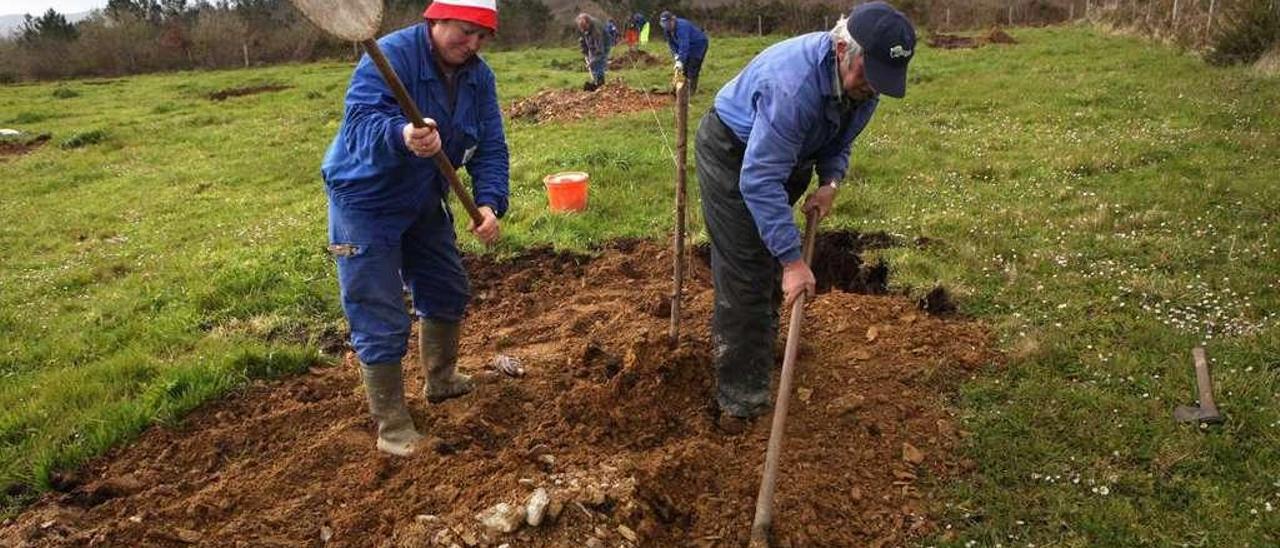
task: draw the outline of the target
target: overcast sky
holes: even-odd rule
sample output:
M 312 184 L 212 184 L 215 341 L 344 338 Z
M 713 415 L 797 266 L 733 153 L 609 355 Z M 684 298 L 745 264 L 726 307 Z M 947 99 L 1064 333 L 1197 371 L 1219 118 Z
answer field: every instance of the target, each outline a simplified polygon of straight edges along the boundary
M 102 8 L 106 6 L 108 0 L 0 0 L 0 15 L 25 14 L 39 15 L 52 8 L 63 14 L 82 12 L 97 8 Z

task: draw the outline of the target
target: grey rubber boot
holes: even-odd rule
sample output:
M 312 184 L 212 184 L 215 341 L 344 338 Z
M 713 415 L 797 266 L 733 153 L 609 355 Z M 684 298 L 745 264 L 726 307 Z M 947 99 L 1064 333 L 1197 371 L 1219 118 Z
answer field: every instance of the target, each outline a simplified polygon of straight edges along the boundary
M 406 456 L 415 453 L 415 446 L 422 438 L 416 429 L 405 402 L 402 366 L 398 362 L 384 364 L 362 364 L 361 371 L 371 414 L 378 423 L 377 450 L 397 456 Z
M 456 372 L 456 367 L 460 330 L 460 322 L 448 322 L 424 318 L 420 321 L 419 342 L 420 362 L 425 376 L 424 395 L 430 403 L 437 403 L 467 394 L 473 390 L 473 384 L 469 376 Z

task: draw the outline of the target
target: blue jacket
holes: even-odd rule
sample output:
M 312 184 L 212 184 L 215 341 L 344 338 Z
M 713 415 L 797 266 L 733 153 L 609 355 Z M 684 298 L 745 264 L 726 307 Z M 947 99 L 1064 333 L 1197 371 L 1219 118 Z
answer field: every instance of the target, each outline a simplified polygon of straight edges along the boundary
M 643 14 L 639 13 L 634 13 L 630 20 L 630 27 L 638 32 L 642 29 L 646 22 L 646 19 Z
M 376 66 L 366 54 L 356 66 L 346 95 L 344 119 L 320 167 L 330 196 L 340 207 L 375 213 L 417 212 L 424 204 L 438 201 L 447 191 L 448 182 L 430 158 L 420 158 L 412 154 L 403 143 L 402 128 L 408 121 Z M 464 168 L 471 178 L 476 204 L 489 206 L 501 217 L 508 207 L 509 181 L 509 156 L 497 94 L 495 74 L 479 56 L 470 60 L 456 72 L 456 106 L 449 110 L 447 89 L 433 58 L 426 23 L 420 23 L 384 36 L 378 43 L 423 115 L 438 122 L 443 149 L 457 170 Z
M 878 96 L 855 105 L 845 100 L 836 69 L 836 60 L 830 36 L 825 32 L 814 32 L 779 42 L 763 51 L 719 91 L 714 101 L 714 107 L 721 120 L 746 145 L 739 185 L 745 202 L 769 251 L 782 263 L 800 259 L 802 243 L 783 183 L 801 160 L 813 160 L 820 182 L 843 179 L 848 166 L 851 144 L 871 119 L 878 103 Z
M 707 37 L 700 28 L 683 18 L 676 18 L 676 22 L 674 32 L 669 32 L 663 27 L 664 34 L 667 40 L 670 49 L 676 60 L 684 64 L 689 64 L 688 60 L 691 56 L 700 58 L 705 56 L 709 42 Z

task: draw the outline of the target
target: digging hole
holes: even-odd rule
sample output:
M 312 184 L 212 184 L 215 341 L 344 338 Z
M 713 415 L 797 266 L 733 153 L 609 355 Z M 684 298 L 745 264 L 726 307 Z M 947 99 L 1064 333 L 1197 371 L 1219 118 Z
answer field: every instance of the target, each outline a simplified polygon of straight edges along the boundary
M 230 88 L 218 91 L 210 94 L 209 99 L 215 101 L 222 101 L 232 97 L 236 97 L 284 90 L 289 88 L 289 86 L 279 85 L 262 85 L 237 88 Z
M 888 291 L 889 267 L 881 259 L 872 264 L 865 264 L 861 256 L 864 251 L 894 247 L 899 245 L 892 237 L 882 232 L 864 234 L 851 231 L 819 232 L 815 241 L 814 258 L 812 269 L 816 279 L 818 293 L 825 293 L 835 289 L 851 293 L 885 295 Z M 708 243 L 695 246 L 694 253 L 706 266 L 710 266 L 710 249 Z

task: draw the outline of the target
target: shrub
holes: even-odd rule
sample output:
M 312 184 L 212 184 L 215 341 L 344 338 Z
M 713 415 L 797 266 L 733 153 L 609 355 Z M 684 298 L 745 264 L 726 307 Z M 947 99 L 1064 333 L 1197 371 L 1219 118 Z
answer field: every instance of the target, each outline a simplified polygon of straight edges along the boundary
M 105 132 L 101 130 L 92 130 L 85 132 L 81 132 L 74 134 L 69 138 L 61 143 L 60 147 L 64 149 L 73 149 L 99 143 L 105 140 L 107 136 Z
M 1280 3 L 1273 7 L 1271 0 L 1243 0 L 1223 13 L 1222 24 L 1213 41 L 1213 50 L 1208 57 L 1209 61 L 1216 64 L 1251 63 L 1257 61 L 1274 45 L 1280 42 Z

